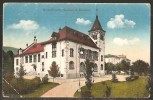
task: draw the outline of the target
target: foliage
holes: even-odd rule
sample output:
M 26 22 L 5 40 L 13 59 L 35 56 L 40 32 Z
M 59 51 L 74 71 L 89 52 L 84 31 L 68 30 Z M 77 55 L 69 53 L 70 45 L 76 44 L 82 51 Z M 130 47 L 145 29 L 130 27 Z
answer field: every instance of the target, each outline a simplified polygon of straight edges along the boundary
M 111 74 L 114 69 L 115 71 L 114 67 L 115 69 L 115 65 L 112 63 L 105 63 L 105 69 L 107 72 L 107 74 Z
M 12 51 L 8 51 L 5 53 L 3 49 L 3 74 L 8 73 L 13 73 L 14 71 L 14 55 Z
M 18 77 L 19 75 L 19 79 L 23 79 L 23 77 L 26 73 L 23 66 L 21 65 L 20 64 L 20 68 L 18 72 L 17 73 Z
M 51 65 L 50 70 L 48 70 L 49 75 L 53 77 L 53 81 L 54 83 L 54 78 L 56 78 L 58 74 L 59 69 L 57 64 L 56 66 L 56 62 L 52 62 L 52 67 Z
M 118 82 L 118 80 L 116 76 L 116 74 L 112 74 L 112 78 L 111 81 L 114 82 Z
M 146 76 L 147 75 L 149 68 L 149 64 L 142 60 L 138 60 L 134 62 L 133 63 L 132 69 L 140 75 L 142 75 L 143 72 Z
M 42 79 L 42 83 L 44 84 L 48 83 L 48 79 L 49 81 L 47 73 Z
M 93 71 L 94 67 L 94 63 L 90 62 L 88 58 L 85 62 L 85 68 L 84 72 L 83 72 L 86 79 L 86 83 L 85 81 L 87 88 L 88 86 L 89 91 L 91 89 L 92 83 L 92 78 L 91 77 L 94 70 Z
M 133 76 L 126 77 L 126 81 L 131 81 L 135 80 L 139 78 L 139 76 L 137 76 L 131 75 Z
M 140 76 L 142 77 L 138 77 L 140 78 L 134 81 L 128 82 L 129 81 L 114 83 L 110 81 L 109 81 L 94 83 L 91 89 L 91 93 L 93 97 L 98 98 L 102 98 L 106 97 L 106 93 L 105 95 L 107 89 L 106 86 L 110 87 L 111 88 L 110 90 L 110 94 L 109 98 L 141 98 L 146 97 L 150 94 L 149 93 L 146 89 L 147 82 L 147 78 L 144 76 Z M 76 97 L 81 97 L 80 92 L 75 91 L 77 92 L 73 95 Z M 87 90 L 86 86 L 84 86 L 80 89 L 84 91 L 85 91 L 86 88 Z
M 23 94 L 27 93 L 32 92 L 36 89 L 39 88 L 40 84 L 41 86 L 41 79 L 39 77 L 35 77 L 35 78 L 31 80 L 23 79 L 22 80 L 17 78 L 13 78 L 10 82 L 10 85 L 5 84 L 7 83 L 2 84 L 4 85 L 3 90 L 5 94 L 16 94 L 15 89 L 18 93 Z

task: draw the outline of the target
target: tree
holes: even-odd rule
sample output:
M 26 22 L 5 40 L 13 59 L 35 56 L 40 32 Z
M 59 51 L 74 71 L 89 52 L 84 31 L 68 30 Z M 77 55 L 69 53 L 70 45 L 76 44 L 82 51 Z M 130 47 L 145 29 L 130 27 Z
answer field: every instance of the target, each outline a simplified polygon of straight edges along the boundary
M 20 77 L 18 78 L 22 80 L 24 75 L 27 73 L 25 71 L 23 65 L 20 65 L 20 68 L 18 72 L 17 71 L 17 75 Z
M 14 55 L 12 51 L 8 51 L 6 54 L 4 50 L 3 51 L 3 60 L 2 58 L 3 62 L 3 71 L 2 69 L 4 78 L 6 76 L 4 75 L 9 76 L 10 74 L 10 77 L 13 76 L 14 68 L 14 57 L 13 59 Z
M 115 65 L 112 63 L 105 63 L 105 71 L 106 69 L 107 73 L 111 73 L 114 69 L 115 71 Z
M 93 71 L 94 67 L 94 63 L 90 62 L 88 58 L 85 62 L 85 66 L 84 75 L 86 79 L 86 83 L 85 81 L 87 88 L 88 86 L 89 91 L 91 89 L 92 83 L 92 78 L 91 77 L 94 70 Z
M 57 64 L 56 66 L 56 62 L 52 62 L 52 67 L 51 65 L 50 70 L 48 70 L 49 75 L 53 77 L 53 81 L 54 83 L 54 78 L 56 78 L 58 74 L 59 69 Z
M 135 72 L 136 72 L 141 76 L 143 72 L 146 76 L 147 72 L 148 74 L 149 64 L 142 60 L 138 60 L 134 62 L 133 63 L 132 67 Z
M 120 63 L 116 64 L 118 72 L 119 71 L 120 72 L 121 71 L 128 72 L 130 68 L 130 63 L 125 61 L 126 60 L 122 60 Z

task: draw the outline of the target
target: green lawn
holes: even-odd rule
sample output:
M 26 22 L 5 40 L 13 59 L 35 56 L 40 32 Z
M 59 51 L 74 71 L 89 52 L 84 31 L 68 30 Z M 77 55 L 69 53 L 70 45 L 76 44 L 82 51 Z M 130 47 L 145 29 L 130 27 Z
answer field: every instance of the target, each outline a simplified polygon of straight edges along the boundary
M 110 87 L 111 87 L 111 93 L 109 97 L 112 98 L 138 98 L 147 97 L 149 94 L 147 90 L 145 89 L 147 82 L 147 77 L 141 76 L 143 77 L 138 77 L 140 78 L 134 81 L 127 82 L 123 82 L 113 83 L 111 81 L 107 81 L 104 83 L 106 83 L 105 85 L 100 82 L 93 84 L 91 91 L 92 95 L 93 96 L 97 98 L 101 98 L 105 97 L 106 85 Z M 80 97 L 80 93 L 77 92 L 73 95 L 76 97 Z M 86 90 L 88 88 L 85 86 L 81 88 L 82 90 L 82 92 Z
M 39 97 L 46 92 L 51 89 L 60 84 L 56 83 L 53 83 L 49 82 L 49 83 L 41 85 L 40 87 L 33 92 L 28 94 L 24 94 L 23 97 Z

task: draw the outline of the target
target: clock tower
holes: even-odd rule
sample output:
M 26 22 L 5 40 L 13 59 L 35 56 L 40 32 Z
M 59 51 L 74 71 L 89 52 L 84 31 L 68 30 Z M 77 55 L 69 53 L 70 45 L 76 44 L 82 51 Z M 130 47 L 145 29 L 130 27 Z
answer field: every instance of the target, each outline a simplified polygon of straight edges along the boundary
M 99 48 L 98 59 L 99 62 L 98 67 L 99 73 L 98 71 L 99 74 L 104 73 L 105 65 L 104 66 L 105 62 L 104 60 L 105 50 L 105 32 L 107 31 L 103 30 L 103 29 L 101 25 L 97 15 L 96 14 L 96 18 L 92 27 L 88 32 L 89 32 L 89 35 L 93 41 L 97 46 Z

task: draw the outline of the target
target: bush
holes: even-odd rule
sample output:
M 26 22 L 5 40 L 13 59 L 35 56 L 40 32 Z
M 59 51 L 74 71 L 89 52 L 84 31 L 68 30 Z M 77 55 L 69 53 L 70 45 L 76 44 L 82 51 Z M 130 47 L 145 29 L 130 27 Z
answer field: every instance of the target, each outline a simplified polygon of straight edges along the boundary
M 31 80 L 31 82 L 34 87 L 33 86 L 34 89 L 39 87 L 41 83 L 41 81 L 40 77 L 35 77 L 35 78 Z
M 112 74 L 112 78 L 111 81 L 114 82 L 118 82 L 118 80 L 116 76 L 116 74 Z
M 126 81 L 133 81 L 139 78 L 139 76 L 133 76 L 135 75 L 128 77 L 126 77 Z
M 49 81 L 48 76 L 49 75 L 45 75 L 42 79 L 42 83 L 44 84 L 48 83 L 48 79 Z
M 6 84 L 6 82 L 5 81 L 3 85 L 4 87 L 3 87 L 4 93 L 7 93 L 7 94 L 16 94 L 15 90 L 21 94 L 26 94 L 27 93 L 33 92 L 37 88 L 41 85 L 41 81 L 39 77 L 36 77 L 33 79 L 31 80 L 15 78 L 10 81 L 10 83 L 13 86 L 13 89 L 12 89 L 12 87 Z M 15 89 L 14 91 L 13 89 Z

